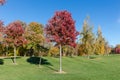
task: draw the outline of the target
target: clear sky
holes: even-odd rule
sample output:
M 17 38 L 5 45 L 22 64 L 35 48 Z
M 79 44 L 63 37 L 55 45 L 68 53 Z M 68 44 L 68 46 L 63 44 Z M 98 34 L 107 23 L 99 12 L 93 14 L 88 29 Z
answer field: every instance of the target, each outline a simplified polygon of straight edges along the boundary
M 28 23 L 34 21 L 41 23 L 44 25 L 46 24 L 49 19 L 53 16 L 55 11 L 63 10 L 67 10 L 71 13 L 73 18 L 76 22 L 76 28 L 79 32 L 82 29 L 83 21 L 88 14 L 92 23 L 93 25 L 94 23 L 94 32 L 97 31 L 98 26 L 100 25 L 102 29 L 103 34 L 106 39 L 109 43 L 111 45 L 113 45 L 120 44 L 120 0 L 7 0 L 6 4 L 4 6 L 0 6 L 0 19 L 6 24 L 10 23 L 11 22 L 16 20 L 20 20 L 25 22 Z

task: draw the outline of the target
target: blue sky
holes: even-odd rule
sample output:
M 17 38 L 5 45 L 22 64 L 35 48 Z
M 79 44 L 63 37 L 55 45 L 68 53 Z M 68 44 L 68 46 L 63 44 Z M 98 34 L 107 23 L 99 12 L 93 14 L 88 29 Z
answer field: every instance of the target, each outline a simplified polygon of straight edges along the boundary
M 63 10 L 67 10 L 71 13 L 73 18 L 76 22 L 76 28 L 79 32 L 82 29 L 83 21 L 86 17 L 88 14 L 90 17 L 91 23 L 94 24 L 94 32 L 96 32 L 99 25 L 100 25 L 102 29 L 103 35 L 109 43 L 111 45 L 115 46 L 116 44 L 120 44 L 120 36 L 119 38 L 120 30 L 120 0 L 7 0 L 7 2 L 4 6 L 0 6 L 0 19 L 6 24 L 7 24 L 11 22 L 16 20 L 20 20 L 25 22 L 28 23 L 34 21 L 41 23 L 45 25 L 49 19 L 53 16 L 55 11 Z

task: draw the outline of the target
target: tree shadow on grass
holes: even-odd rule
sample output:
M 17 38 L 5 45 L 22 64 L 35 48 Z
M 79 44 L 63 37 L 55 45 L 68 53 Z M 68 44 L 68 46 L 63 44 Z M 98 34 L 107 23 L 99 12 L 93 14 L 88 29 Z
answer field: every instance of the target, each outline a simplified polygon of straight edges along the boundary
M 58 72 L 58 70 L 51 66 L 46 65 L 46 67 L 56 72 Z
M 9 56 L 4 58 L 5 59 L 11 59 L 14 64 L 14 56 Z M 21 58 L 21 56 L 16 56 L 16 58 L 15 56 L 16 60 Z
M 59 71 L 55 69 L 54 68 L 53 66 L 50 62 L 49 63 L 47 59 L 41 58 L 41 65 L 46 65 L 44 66 L 54 71 Z M 31 57 L 27 59 L 27 63 L 28 62 L 32 64 L 39 65 L 40 57 Z
M 4 64 L 4 60 L 2 59 L 0 59 L 0 65 L 3 65 Z
M 98 57 L 92 56 L 90 56 L 89 59 L 96 59 Z
M 29 63 L 38 65 L 40 60 L 40 57 L 31 57 L 27 59 L 27 63 L 28 61 Z M 47 59 L 41 58 L 41 65 L 48 65 L 52 66 L 52 64 L 50 62 L 49 63 Z
M 5 57 L 4 59 L 14 59 L 14 56 L 7 56 L 9 57 Z M 22 57 L 20 56 L 16 56 L 16 59 L 20 59 Z

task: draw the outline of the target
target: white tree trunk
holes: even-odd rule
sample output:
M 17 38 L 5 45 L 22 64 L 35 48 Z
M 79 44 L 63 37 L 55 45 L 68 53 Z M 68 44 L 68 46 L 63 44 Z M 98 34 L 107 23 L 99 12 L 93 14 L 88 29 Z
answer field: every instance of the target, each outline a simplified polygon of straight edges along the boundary
M 62 73 L 62 53 L 61 44 L 60 46 L 60 68 L 59 72 Z

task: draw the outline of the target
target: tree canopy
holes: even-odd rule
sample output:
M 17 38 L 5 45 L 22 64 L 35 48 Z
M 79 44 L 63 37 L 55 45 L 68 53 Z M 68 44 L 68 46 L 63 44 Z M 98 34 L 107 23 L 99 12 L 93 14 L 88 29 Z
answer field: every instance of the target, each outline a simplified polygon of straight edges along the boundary
M 77 37 L 78 33 L 75 28 L 75 22 L 72 18 L 71 14 L 69 12 L 65 11 L 57 11 L 53 17 L 48 21 L 48 24 L 47 24 L 45 29 L 47 37 L 50 41 L 55 41 L 59 46 L 59 44 L 64 45 L 70 45 L 74 47 L 75 47 L 76 43 L 75 45 L 76 35 Z

